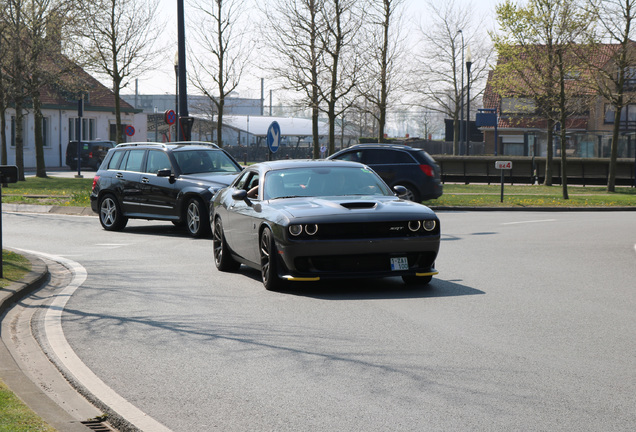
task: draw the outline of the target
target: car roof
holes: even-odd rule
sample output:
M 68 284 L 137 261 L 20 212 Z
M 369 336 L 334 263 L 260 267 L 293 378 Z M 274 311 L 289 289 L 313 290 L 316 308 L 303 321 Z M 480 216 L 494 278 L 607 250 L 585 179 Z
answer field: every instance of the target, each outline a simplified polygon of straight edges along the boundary
M 327 165 L 330 167 L 363 167 L 366 165 L 356 162 L 336 160 L 318 159 L 286 159 L 282 160 L 261 162 L 253 165 L 249 168 L 254 168 L 262 171 L 266 171 L 295 168 L 303 168 L 324 167 Z

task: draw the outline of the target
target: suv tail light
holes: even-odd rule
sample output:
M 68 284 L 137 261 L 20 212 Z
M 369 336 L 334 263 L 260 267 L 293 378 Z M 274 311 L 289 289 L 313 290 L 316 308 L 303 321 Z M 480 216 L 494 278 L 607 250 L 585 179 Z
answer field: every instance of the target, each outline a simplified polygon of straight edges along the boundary
M 99 176 L 95 176 L 93 180 L 92 186 L 92 190 L 94 190 L 100 177 Z
M 430 177 L 434 177 L 433 168 L 429 165 L 422 164 L 420 165 L 419 165 L 421 170 L 423 171 L 426 176 Z
M 93 158 L 93 153 L 91 152 L 89 152 L 88 156 L 89 158 Z

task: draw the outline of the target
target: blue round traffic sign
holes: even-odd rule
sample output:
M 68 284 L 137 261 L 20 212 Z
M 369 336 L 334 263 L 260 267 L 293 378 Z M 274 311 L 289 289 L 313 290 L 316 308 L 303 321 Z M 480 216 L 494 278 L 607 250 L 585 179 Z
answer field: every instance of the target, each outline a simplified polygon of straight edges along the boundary
M 135 129 L 132 125 L 128 125 L 125 129 L 125 134 L 128 136 L 133 136 L 135 133 Z
M 280 145 L 281 132 L 279 124 L 275 121 L 273 121 L 268 128 L 266 141 L 269 148 L 272 153 L 275 153 L 278 149 Z

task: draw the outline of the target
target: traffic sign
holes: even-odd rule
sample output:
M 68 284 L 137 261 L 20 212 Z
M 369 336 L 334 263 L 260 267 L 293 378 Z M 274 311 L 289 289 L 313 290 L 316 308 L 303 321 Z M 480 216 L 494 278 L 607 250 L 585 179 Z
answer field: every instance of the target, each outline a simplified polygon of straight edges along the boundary
M 281 132 L 279 124 L 275 121 L 273 121 L 268 128 L 267 133 L 267 144 L 271 152 L 274 153 L 279 149 L 280 143 Z
M 164 114 L 164 118 L 165 122 L 169 125 L 173 125 L 176 121 L 176 114 L 174 110 L 166 110 Z
M 505 170 L 512 169 L 512 161 L 496 161 L 495 164 L 495 168 Z
M 131 135 L 132 137 L 135 133 L 135 128 L 131 125 L 127 125 L 125 129 L 125 134 L 130 137 Z

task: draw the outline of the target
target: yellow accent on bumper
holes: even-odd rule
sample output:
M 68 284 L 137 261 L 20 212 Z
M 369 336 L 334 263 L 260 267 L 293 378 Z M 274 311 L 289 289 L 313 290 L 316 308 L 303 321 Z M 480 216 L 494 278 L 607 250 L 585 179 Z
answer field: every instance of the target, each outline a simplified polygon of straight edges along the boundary
M 440 273 L 437 271 L 432 271 L 434 272 L 420 273 L 416 273 L 416 276 L 432 276 L 437 275 Z
M 304 282 L 309 281 L 319 281 L 320 279 L 320 277 L 295 277 L 288 275 L 284 276 L 282 278 L 289 281 L 300 281 Z

